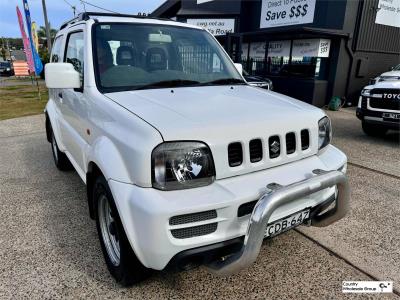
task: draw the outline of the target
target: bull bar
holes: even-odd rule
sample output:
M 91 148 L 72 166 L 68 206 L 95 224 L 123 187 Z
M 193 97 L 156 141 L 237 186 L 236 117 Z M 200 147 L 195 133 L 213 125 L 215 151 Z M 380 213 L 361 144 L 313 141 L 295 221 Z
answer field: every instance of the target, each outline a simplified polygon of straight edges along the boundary
M 347 177 L 345 174 L 339 171 L 325 171 L 317 169 L 313 171 L 314 176 L 310 178 L 285 186 L 274 183 L 267 185 L 267 192 L 261 196 L 253 210 L 248 225 L 242 248 L 237 252 L 231 255 L 209 263 L 206 266 L 211 273 L 222 276 L 228 276 L 236 273 L 250 266 L 256 259 L 259 254 L 268 222 L 272 214 L 278 207 L 295 200 L 336 185 L 337 191 L 336 203 L 335 207 L 316 216 L 310 220 L 310 226 L 325 227 L 344 217 L 349 210 L 350 190 Z

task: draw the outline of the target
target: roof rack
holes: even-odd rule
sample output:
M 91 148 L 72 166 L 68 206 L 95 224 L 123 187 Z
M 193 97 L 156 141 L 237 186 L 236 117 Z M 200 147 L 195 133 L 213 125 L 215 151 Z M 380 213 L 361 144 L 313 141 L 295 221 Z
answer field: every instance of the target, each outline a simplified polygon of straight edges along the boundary
M 89 20 L 91 16 L 101 16 L 120 17 L 124 17 L 142 19 L 152 19 L 168 21 L 173 21 L 173 20 L 165 18 L 161 18 L 148 16 L 139 15 L 125 14 L 114 13 L 102 12 L 85 12 L 81 13 L 76 17 L 64 23 L 60 26 L 60 30 L 66 28 L 69 24 L 73 24 L 80 21 L 85 21 Z

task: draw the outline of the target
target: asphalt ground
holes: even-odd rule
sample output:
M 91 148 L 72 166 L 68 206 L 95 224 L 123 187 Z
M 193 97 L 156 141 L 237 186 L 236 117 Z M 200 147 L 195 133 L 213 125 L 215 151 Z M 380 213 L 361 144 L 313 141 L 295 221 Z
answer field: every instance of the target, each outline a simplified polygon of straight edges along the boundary
M 309 299 L 400 299 L 400 149 L 398 133 L 393 132 L 384 138 L 372 138 L 364 135 L 352 109 L 339 112 L 329 112 L 334 125 L 334 141 L 349 157 L 348 173 L 352 189 L 351 210 L 347 217 L 326 228 L 300 227 L 265 242 L 257 261 L 253 266 L 237 275 L 226 278 L 213 277 L 202 268 L 180 273 L 161 272 L 137 286 L 125 289 L 115 283 L 107 271 L 100 248 L 94 222 L 89 218 L 84 185 L 74 171 L 63 173 L 58 171 L 53 164 L 50 147 L 45 138 L 43 115 L 0 121 L 0 221 L 0 299 L 80 298 L 115 299 Z M 342 294 L 341 285 L 343 280 L 394 280 L 395 294 Z

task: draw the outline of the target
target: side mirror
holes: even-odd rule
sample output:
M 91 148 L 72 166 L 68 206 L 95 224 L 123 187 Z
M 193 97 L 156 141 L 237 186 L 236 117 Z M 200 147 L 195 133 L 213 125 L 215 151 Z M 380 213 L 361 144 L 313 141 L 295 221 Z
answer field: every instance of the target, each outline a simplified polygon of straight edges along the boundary
M 79 72 L 76 71 L 71 63 L 49 63 L 45 65 L 45 80 L 47 88 L 57 88 L 61 89 L 76 88 L 81 88 L 81 83 L 80 76 Z
M 389 71 L 393 71 L 394 70 L 394 66 L 393 66 L 389 68 Z
M 234 63 L 234 64 L 236 68 L 240 74 L 243 74 L 243 68 L 242 64 L 238 63 Z

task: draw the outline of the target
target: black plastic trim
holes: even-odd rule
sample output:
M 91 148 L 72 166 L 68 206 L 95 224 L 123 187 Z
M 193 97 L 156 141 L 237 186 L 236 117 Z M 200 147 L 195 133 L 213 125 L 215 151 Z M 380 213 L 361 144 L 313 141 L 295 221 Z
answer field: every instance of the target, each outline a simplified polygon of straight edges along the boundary
M 191 269 L 225 256 L 232 254 L 240 250 L 243 244 L 244 236 L 237 238 L 213 244 L 190 249 L 180 252 L 173 257 L 165 268 L 164 270 L 174 270 L 178 271 Z

